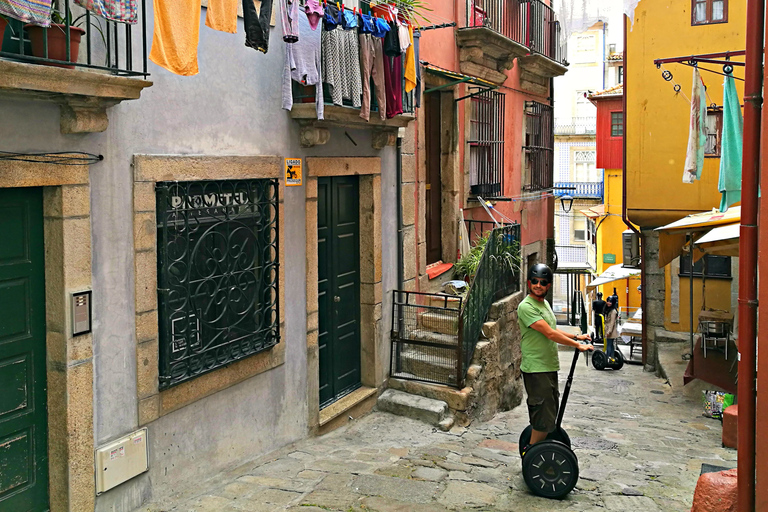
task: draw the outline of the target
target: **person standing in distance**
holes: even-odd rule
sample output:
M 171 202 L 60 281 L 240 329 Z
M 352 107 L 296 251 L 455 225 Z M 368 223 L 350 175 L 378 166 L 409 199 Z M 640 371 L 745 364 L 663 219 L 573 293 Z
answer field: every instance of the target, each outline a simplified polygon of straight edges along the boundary
M 532 430 L 530 443 L 524 450 L 536 443 L 546 439 L 547 435 L 555 430 L 560 395 L 558 381 L 559 362 L 557 344 L 575 347 L 582 351 L 591 350 L 592 344 L 581 344 L 580 341 L 588 340 L 589 336 L 584 334 L 572 335 L 556 328 L 556 319 L 551 307 L 545 298 L 552 284 L 553 278 L 553 271 L 545 264 L 536 264 L 529 269 L 527 283 L 529 292 L 518 307 L 518 321 L 522 336 L 521 352 L 522 356 L 521 370 L 527 395 L 527 403 Z

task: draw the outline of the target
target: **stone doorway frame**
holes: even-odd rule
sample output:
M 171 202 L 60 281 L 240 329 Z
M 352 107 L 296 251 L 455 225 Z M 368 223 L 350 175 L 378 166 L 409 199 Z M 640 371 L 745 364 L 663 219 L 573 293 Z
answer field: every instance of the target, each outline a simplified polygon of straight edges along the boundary
M 382 288 L 381 159 L 377 157 L 356 157 L 342 158 L 308 157 L 305 188 L 306 200 L 306 283 L 307 309 L 307 377 L 308 423 L 310 432 L 315 433 L 344 411 L 348 410 L 375 395 L 378 389 L 386 380 L 388 373 L 388 362 L 386 358 L 386 347 L 380 346 L 379 341 L 382 331 L 382 311 L 383 293 Z M 319 408 L 319 344 L 318 262 L 317 247 L 318 242 L 317 199 L 318 177 L 351 176 L 359 176 L 360 276 L 361 319 L 360 324 L 361 356 L 361 389 L 339 400 L 321 412 Z
M 49 496 L 51 512 L 93 511 L 95 504 L 93 417 L 93 366 L 92 333 L 72 337 L 71 314 L 69 300 L 71 293 L 92 289 L 89 164 L 65 165 L 46 163 L 44 157 L 31 157 L 38 161 L 24 162 L 0 160 L 0 188 L 43 187 L 44 228 L 47 384 L 48 420 Z

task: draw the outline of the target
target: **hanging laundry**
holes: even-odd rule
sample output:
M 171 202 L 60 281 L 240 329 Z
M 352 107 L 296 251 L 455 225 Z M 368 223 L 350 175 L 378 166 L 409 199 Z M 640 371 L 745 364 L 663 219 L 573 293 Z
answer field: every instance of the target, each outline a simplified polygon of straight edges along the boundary
M 318 0 L 306 0 L 305 12 L 307 16 L 311 30 L 316 30 L 319 24 L 322 19 L 324 14 L 324 10 L 321 4 Z
M 402 53 L 399 36 L 399 29 L 394 23 L 390 23 L 390 30 L 386 32 L 384 39 L 384 54 L 391 57 L 400 56 Z
M 36 24 L 43 27 L 49 27 L 51 22 L 51 0 L 0 0 L 0 15 L 5 15 L 23 22 Z
M 385 38 L 391 29 L 391 27 L 388 22 L 383 19 L 376 17 L 373 18 L 374 26 L 372 32 L 375 37 L 381 38 Z
M 363 14 L 361 12 L 360 19 L 360 27 L 359 32 L 362 34 L 373 34 L 375 31 L 375 23 L 374 19 L 371 15 Z
M 315 85 L 317 119 L 324 120 L 324 108 L 322 76 L 321 37 L 321 32 L 311 28 L 311 21 L 307 16 L 299 14 L 299 40 L 295 43 L 287 45 L 285 49 L 283 83 L 283 108 L 290 111 L 293 105 L 292 80 L 307 86 Z
M 386 90 L 384 70 L 384 59 L 382 43 L 381 39 L 374 36 L 370 33 L 359 33 L 360 53 L 360 65 L 362 73 L 362 103 L 360 117 L 368 121 L 370 117 L 370 110 L 371 94 L 370 81 L 373 79 L 376 91 L 376 98 L 378 106 L 379 115 L 382 121 L 386 119 Z
M 415 49 L 413 43 L 413 29 L 409 25 L 407 33 L 409 44 L 405 52 L 405 68 L 404 72 L 405 84 L 405 92 L 409 93 L 416 88 L 417 82 L 415 58 Z
M 294 43 L 298 41 L 299 37 L 299 0 L 280 0 L 281 6 L 281 18 L 283 30 L 283 41 L 287 43 Z
M 342 19 L 340 10 L 334 6 L 330 5 L 326 5 L 324 11 L 323 24 L 323 28 L 327 31 L 335 30 L 334 29 L 342 24 Z
M 228 33 L 236 33 L 237 31 L 238 0 L 208 0 L 208 4 L 205 23 L 209 28 Z M 78 2 L 83 0 L 77 0 Z
M 384 62 L 385 72 L 386 106 L 386 114 L 387 118 L 392 118 L 402 113 L 402 95 L 403 77 L 402 56 L 398 55 L 394 57 L 385 56 Z
M 400 46 L 401 54 L 405 53 L 407 49 L 411 44 L 410 27 L 402 22 L 397 24 L 398 31 L 398 35 Z
M 723 111 L 720 169 L 718 188 L 722 195 L 720 207 L 720 211 L 724 212 L 732 205 L 741 201 L 743 150 L 743 117 L 733 75 L 727 75 L 724 80 Z
M 413 41 L 415 66 L 416 70 L 416 82 L 417 84 L 415 92 L 415 107 L 420 109 L 421 105 L 421 99 L 422 81 L 421 76 L 420 53 L 419 49 L 420 41 L 421 34 L 419 30 L 415 30 L 413 35 L 414 37 Z
M 693 181 L 701 179 L 701 174 L 703 166 L 705 145 L 706 143 L 706 104 L 705 97 L 706 93 L 704 87 L 698 68 L 694 66 L 693 71 L 693 81 L 691 101 L 691 111 L 689 131 L 689 137 L 683 176 L 683 183 L 693 183 Z
M 125 23 L 133 24 L 137 23 L 137 0 L 74 0 L 77 4 L 92 12 L 109 20 Z M 3 1 L 0 1 L 1 6 Z
M 154 10 L 154 34 L 149 59 L 156 64 L 176 74 L 186 76 L 198 74 L 197 50 L 199 39 L 200 13 L 200 0 L 153 0 Z
M 348 30 L 352 30 L 358 28 L 358 19 L 355 10 L 350 10 L 342 6 L 342 15 L 341 20 L 343 29 Z
M 268 53 L 268 49 L 273 0 L 261 0 L 260 10 L 258 14 L 253 0 L 243 0 L 243 15 L 246 38 L 244 45 L 264 53 Z
M 331 86 L 332 101 L 336 105 L 343 105 L 343 99 L 351 100 L 353 106 L 357 108 L 361 107 L 362 83 L 359 54 L 360 50 L 358 38 L 356 32 L 343 30 L 342 26 L 337 26 L 334 30 L 322 31 L 322 61 L 323 81 Z

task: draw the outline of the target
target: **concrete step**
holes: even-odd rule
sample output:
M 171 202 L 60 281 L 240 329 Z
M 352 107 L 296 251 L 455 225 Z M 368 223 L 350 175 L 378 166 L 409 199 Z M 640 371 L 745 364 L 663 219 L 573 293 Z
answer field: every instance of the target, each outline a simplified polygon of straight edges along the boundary
M 446 307 L 452 309 L 458 309 L 461 303 L 461 299 L 457 296 L 445 294 L 439 294 L 435 295 L 431 295 L 429 301 L 429 305 L 435 307 Z
M 388 388 L 412 394 L 446 402 L 450 409 L 457 411 L 466 411 L 469 405 L 470 396 L 473 390 L 470 386 L 460 390 L 449 386 L 432 384 L 390 377 L 388 380 Z
M 407 345 L 409 346 L 400 353 L 400 370 L 396 375 L 408 374 L 432 381 L 451 383 L 456 381 L 456 369 L 455 356 L 446 352 L 445 350 L 432 347 L 419 346 L 415 345 Z
M 377 404 L 378 409 L 382 411 L 423 421 L 431 425 L 442 428 L 446 425 L 451 418 L 449 414 L 449 408 L 445 401 L 432 399 L 403 392 L 391 389 L 387 389 L 379 396 Z
M 437 343 L 449 346 L 456 347 L 458 343 L 458 337 L 456 333 L 452 334 L 445 334 L 417 328 L 407 333 L 408 339 Z
M 458 311 L 450 313 L 446 312 L 429 311 L 421 314 L 419 317 L 419 324 L 423 329 L 444 334 L 456 334 L 458 331 Z

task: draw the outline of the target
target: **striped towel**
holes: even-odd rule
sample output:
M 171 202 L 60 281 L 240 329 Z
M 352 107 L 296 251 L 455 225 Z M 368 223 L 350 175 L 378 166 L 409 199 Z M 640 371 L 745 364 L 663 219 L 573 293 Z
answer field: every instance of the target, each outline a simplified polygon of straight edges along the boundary
M 133 24 L 137 24 L 137 0 L 75 0 L 76 3 L 97 15 L 113 21 Z
M 51 22 L 51 4 L 52 0 L 0 0 L 0 14 L 8 16 L 27 23 L 31 23 L 45 27 L 49 27 Z

